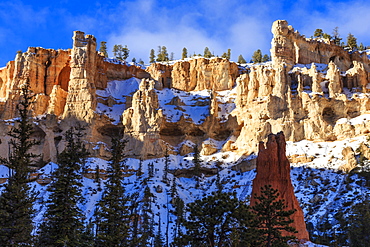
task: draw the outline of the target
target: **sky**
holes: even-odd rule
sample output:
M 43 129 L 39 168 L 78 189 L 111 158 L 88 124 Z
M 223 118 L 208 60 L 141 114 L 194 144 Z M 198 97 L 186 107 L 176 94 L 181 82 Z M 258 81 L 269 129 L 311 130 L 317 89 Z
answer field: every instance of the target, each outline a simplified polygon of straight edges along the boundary
M 184 1 L 176 0 L 126 0 L 122 1 L 68 0 L 57 1 L 51 0 L 0 0 L 0 67 L 6 66 L 7 61 L 14 60 L 17 50 L 26 51 L 28 47 L 40 47 L 58 49 L 67 49 L 72 47 L 72 41 L 73 31 L 77 30 L 93 35 L 97 38 L 98 48 L 101 41 L 107 41 L 109 55 L 113 56 L 111 51 L 114 44 L 127 45 L 130 50 L 129 62 L 132 58 L 141 59 L 147 63 L 151 49 L 158 50 L 157 46 L 166 46 L 169 53 L 173 52 L 175 60 L 181 58 L 182 48 L 186 47 L 189 54 L 203 54 L 204 48 L 208 46 L 212 53 L 220 56 L 230 48 L 231 52 L 231 59 L 235 61 L 241 53 L 245 59 L 249 60 L 255 50 L 261 49 L 263 54 L 269 54 L 272 36 L 271 31 L 272 24 L 275 20 L 284 19 L 297 30 L 308 37 L 312 36 L 315 29 L 320 28 L 327 33 L 332 34 L 333 29 L 337 27 L 342 38 L 346 40 L 348 33 L 354 34 L 358 42 L 370 47 L 370 1 L 366 0 L 347 1 L 343 0 L 298 0 L 292 1 L 260 0 L 188 0 Z

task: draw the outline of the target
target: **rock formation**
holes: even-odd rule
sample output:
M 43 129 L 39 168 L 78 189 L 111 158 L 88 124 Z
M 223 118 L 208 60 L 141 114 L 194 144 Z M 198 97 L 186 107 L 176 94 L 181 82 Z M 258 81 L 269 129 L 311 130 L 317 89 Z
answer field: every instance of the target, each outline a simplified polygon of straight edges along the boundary
M 369 60 L 365 54 L 361 54 L 357 52 L 350 53 L 339 46 L 335 45 L 332 41 L 326 40 L 315 40 L 306 38 L 297 31 L 293 29 L 293 27 L 288 25 L 288 22 L 284 20 L 278 20 L 273 23 L 272 30 L 274 37 L 271 44 L 271 56 L 274 64 L 286 64 L 289 68 L 298 63 L 303 64 L 318 63 L 327 64 L 332 61 L 343 70 L 348 70 L 354 60 L 366 64 L 367 70 L 368 68 Z
M 254 194 L 260 195 L 261 186 L 262 187 L 268 184 L 272 186 L 272 188 L 277 189 L 279 193 L 278 199 L 283 199 L 287 206 L 286 210 L 296 209 L 296 211 L 291 217 L 294 221 L 290 226 L 294 227 L 299 232 L 293 235 L 300 239 L 310 239 L 306 227 L 303 212 L 294 194 L 294 189 L 291 183 L 290 174 L 290 163 L 286 156 L 286 144 L 284 134 L 280 131 L 277 135 L 270 134 L 266 143 L 266 145 L 262 142 L 259 143 L 259 151 L 257 159 L 257 173 L 255 178 L 253 181 L 253 187 L 252 192 L 251 205 L 255 205 L 256 201 Z
M 176 153 L 184 154 L 191 151 L 188 144 L 192 143 L 204 148 L 203 154 L 210 154 L 220 150 L 237 152 L 240 156 L 258 152 L 257 142 L 265 140 L 271 132 L 284 131 L 287 140 L 292 141 L 308 140 L 323 141 L 333 141 L 368 133 L 369 123 L 352 125 L 347 121 L 342 120 L 357 117 L 370 111 L 370 105 L 368 93 L 370 88 L 369 73 L 369 61 L 365 53 L 350 52 L 328 41 L 304 38 L 285 21 L 275 21 L 272 27 L 273 36 L 271 51 L 272 61 L 264 64 L 241 67 L 235 63 L 223 58 L 206 58 L 196 57 L 171 63 L 153 63 L 145 70 L 138 66 L 129 65 L 119 61 L 102 57 L 96 50 L 96 42 L 94 37 L 77 31 L 74 33 L 72 50 L 56 50 L 30 47 L 27 52 L 18 54 L 15 60 L 8 63 L 6 68 L 0 69 L 0 111 L 1 119 L 10 119 L 15 117 L 15 107 L 19 97 L 19 85 L 28 80 L 35 95 L 35 102 L 32 109 L 34 117 L 45 114 L 55 115 L 59 122 L 55 128 L 63 132 L 69 125 L 62 122 L 74 119 L 88 125 L 88 141 L 93 143 L 106 138 L 112 129 L 119 130 L 126 127 L 126 136 L 133 142 L 131 148 L 132 154 L 147 157 L 162 157 L 166 148 Z M 110 108 L 119 103 L 111 97 L 104 101 L 96 95 L 96 90 L 104 90 L 111 80 L 121 81 L 132 77 L 151 80 L 149 88 L 140 88 L 136 94 L 126 96 L 121 123 L 113 126 L 107 113 L 96 113 L 97 104 L 101 104 Z M 189 92 L 208 90 L 210 97 L 196 100 L 187 105 L 176 95 L 168 104 L 175 106 L 181 116 L 177 121 L 170 121 L 165 114 L 159 114 L 158 94 L 168 89 Z M 188 116 L 184 109 L 190 106 L 207 106 L 202 121 L 196 121 Z M 140 106 L 140 96 L 144 96 L 152 106 Z M 226 93 L 230 96 L 227 100 L 222 99 Z M 208 143 L 217 141 L 217 147 Z M 152 120 L 144 120 L 149 116 Z

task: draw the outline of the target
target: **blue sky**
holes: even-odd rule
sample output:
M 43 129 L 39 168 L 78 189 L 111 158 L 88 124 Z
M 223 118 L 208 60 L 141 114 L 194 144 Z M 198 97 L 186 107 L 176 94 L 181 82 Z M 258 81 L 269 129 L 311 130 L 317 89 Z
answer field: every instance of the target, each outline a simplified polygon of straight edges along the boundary
M 221 55 L 229 48 L 235 61 L 240 53 L 248 60 L 256 49 L 261 49 L 263 53 L 269 53 L 272 35 L 270 30 L 273 20 L 284 19 L 303 35 L 311 36 L 316 28 L 320 28 L 330 34 L 334 28 L 338 25 L 341 37 L 345 39 L 349 32 L 353 33 L 358 41 L 370 46 L 370 1 L 361 1 L 305 0 L 287 1 L 265 0 L 261 1 L 229 0 L 189 0 L 185 1 L 165 0 L 127 0 L 123 1 L 65 0 L 60 1 L 30 0 L 26 1 L 16 0 L 1 0 L 0 5 L 0 67 L 5 66 L 7 61 L 13 60 L 18 50 L 26 51 L 28 46 L 40 46 L 45 48 L 66 49 L 72 46 L 72 34 L 74 30 L 79 30 L 96 36 L 98 42 L 107 41 L 109 52 L 114 44 L 127 45 L 131 51 L 128 61 L 134 57 L 148 62 L 149 53 L 152 48 L 156 50 L 159 45 L 165 45 L 169 52 L 174 52 L 174 58 L 180 58 L 182 47 L 187 47 L 189 53 L 203 53 L 206 46 L 216 55 Z

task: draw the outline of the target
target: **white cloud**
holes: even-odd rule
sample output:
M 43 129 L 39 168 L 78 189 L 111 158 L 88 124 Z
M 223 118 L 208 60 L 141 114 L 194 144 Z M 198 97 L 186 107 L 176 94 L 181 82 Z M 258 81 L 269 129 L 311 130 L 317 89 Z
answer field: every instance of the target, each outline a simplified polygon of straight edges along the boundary
M 151 0 L 139 0 L 126 5 L 124 10 L 120 15 L 125 16 L 118 28 L 107 38 L 109 50 L 115 44 L 127 45 L 131 51 L 129 59 L 136 58 L 141 58 L 147 62 L 150 50 L 154 48 L 157 52 L 157 46 L 162 45 L 166 46 L 168 51 L 175 53 L 175 58 L 180 58 L 183 46 L 187 48 L 189 54 L 198 53 L 202 54 L 206 45 L 216 55 L 222 55 L 228 48 L 232 48 L 232 58 L 235 60 L 239 54 L 242 54 L 247 60 L 256 49 L 262 49 L 264 53 L 269 53 L 271 35 L 270 30 L 271 23 L 263 21 L 263 17 L 268 9 L 266 5 L 256 10 L 250 6 L 243 4 L 236 0 L 228 1 L 223 0 L 191 2 L 187 5 L 180 5 L 176 7 L 165 7 L 159 6 L 157 1 Z M 141 6 L 145 6 L 144 12 L 139 15 L 132 14 Z M 257 17 L 252 15 L 257 13 Z M 130 18 L 126 17 L 130 14 Z

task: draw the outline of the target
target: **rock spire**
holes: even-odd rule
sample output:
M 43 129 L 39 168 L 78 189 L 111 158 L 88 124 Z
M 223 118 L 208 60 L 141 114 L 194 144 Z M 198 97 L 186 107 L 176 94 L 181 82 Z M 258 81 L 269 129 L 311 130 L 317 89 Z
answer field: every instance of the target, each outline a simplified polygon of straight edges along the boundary
M 306 227 L 303 212 L 295 196 L 293 187 L 291 183 L 290 172 L 290 163 L 286 156 L 286 144 L 283 132 L 279 132 L 278 134 L 269 134 L 267 143 L 260 142 L 259 147 L 259 151 L 257 159 L 257 174 L 253 182 L 253 186 L 252 195 L 260 195 L 260 189 L 265 185 L 270 184 L 275 189 L 279 190 L 279 199 L 284 199 L 287 205 L 287 210 L 296 209 L 296 211 L 292 217 L 294 221 L 291 225 L 293 227 L 299 232 L 294 235 L 299 239 L 310 239 Z M 252 196 L 251 201 L 251 205 L 255 205 L 255 198 Z

